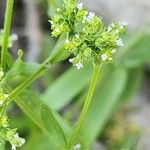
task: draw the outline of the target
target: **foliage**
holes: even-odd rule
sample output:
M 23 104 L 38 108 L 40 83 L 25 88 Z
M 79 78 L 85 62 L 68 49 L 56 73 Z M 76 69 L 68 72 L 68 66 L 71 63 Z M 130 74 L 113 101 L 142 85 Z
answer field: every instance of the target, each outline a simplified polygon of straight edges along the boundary
M 106 28 L 100 17 L 92 13 L 88 13 L 81 3 L 77 4 L 74 0 L 65 1 L 65 6 L 59 1 L 48 1 L 49 5 L 57 10 L 55 15 L 54 9 L 48 9 L 49 15 L 54 16 L 51 21 L 52 27 L 52 35 L 55 37 L 61 35 L 55 44 L 52 52 L 45 61 L 41 64 L 34 62 L 23 62 L 23 50 L 18 50 L 18 58 L 14 59 L 8 51 L 6 59 L 7 67 L 0 70 L 1 83 L 0 94 L 0 142 L 4 144 L 0 148 L 4 150 L 5 141 L 9 141 L 14 150 L 24 144 L 25 140 L 18 135 L 16 127 L 22 129 L 26 129 L 30 131 L 24 132 L 23 137 L 26 138 L 26 144 L 20 149 L 30 149 L 34 150 L 46 149 L 59 150 L 81 149 L 86 150 L 91 149 L 92 143 L 101 137 L 108 122 L 118 109 L 121 104 L 125 104 L 137 91 L 141 82 L 143 73 L 143 65 L 149 61 L 150 55 L 150 45 L 149 41 L 150 35 L 147 28 L 139 32 L 128 33 L 122 38 L 125 40 L 124 47 L 119 35 L 124 32 L 126 23 L 120 24 L 114 22 Z M 69 59 L 80 71 L 71 66 L 58 77 L 49 81 L 49 76 L 54 76 L 52 72 L 47 70 L 56 69 L 55 64 L 68 58 L 69 54 L 73 54 L 73 58 Z M 137 141 L 138 134 L 131 134 L 130 138 L 125 134 L 120 146 L 118 147 L 132 149 Z M 43 81 L 47 75 L 46 81 L 44 93 L 40 93 L 32 82 L 40 77 Z M 3 41 L 7 42 L 7 48 L 12 46 L 12 36 L 4 36 L 6 30 L 0 34 L 0 47 L 3 47 Z M 25 114 L 15 118 L 11 116 L 9 112 L 17 108 L 11 103 L 13 100 Z M 82 100 L 90 83 L 90 88 L 85 101 Z M 75 120 L 81 110 L 77 125 L 74 126 Z M 65 117 L 65 113 L 70 114 L 70 119 Z M 54 8 L 62 5 L 62 9 Z M 91 83 L 92 68 L 94 70 Z M 12 21 L 10 16 L 6 21 Z M 117 145 L 113 145 L 114 149 L 117 149 Z M 11 121 L 16 120 L 12 126 Z M 101 70 L 101 74 L 99 78 L 99 70 Z M 84 63 L 85 68 L 81 69 Z M 9 113 L 10 121 L 7 118 Z M 25 121 L 21 120 L 23 116 Z M 22 124 L 19 126 L 19 121 Z M 8 113 L 5 112 L 7 108 Z M 82 110 L 82 105 L 84 105 Z

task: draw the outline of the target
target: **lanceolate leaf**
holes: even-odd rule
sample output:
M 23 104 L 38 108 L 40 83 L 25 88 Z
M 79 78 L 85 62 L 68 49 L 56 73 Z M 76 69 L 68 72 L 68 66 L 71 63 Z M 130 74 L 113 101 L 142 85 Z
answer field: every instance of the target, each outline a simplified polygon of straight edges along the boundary
M 87 67 L 86 67 L 82 70 L 80 70 L 80 71 L 75 68 L 72 68 L 70 69 L 62 75 L 48 87 L 48 89 L 43 93 L 42 98 L 45 103 L 52 108 L 59 110 L 60 109 L 70 102 L 71 100 L 83 90 L 86 88 L 90 81 L 91 75 L 91 68 Z
M 141 66 L 146 63 L 149 62 L 150 58 L 150 41 L 149 43 L 150 36 L 149 31 L 142 31 L 144 32 L 136 33 L 135 32 L 134 36 L 131 36 L 130 40 L 126 45 L 125 43 L 125 47 L 123 49 L 123 53 L 121 53 L 120 57 L 117 59 L 118 63 L 118 65 L 124 66 L 128 68 L 133 68 Z
M 41 119 L 41 105 L 45 104 L 40 100 L 40 99 L 37 93 L 33 91 L 27 90 L 26 90 L 23 92 L 18 96 L 14 99 L 17 104 L 30 119 L 39 127 L 44 131 L 47 136 L 48 134 L 48 136 L 51 141 L 52 145 L 55 145 L 52 147 L 59 147 L 59 143 L 53 137 L 50 131 L 51 131 L 49 127 L 49 131 L 48 129 L 45 125 Z M 53 114 L 53 120 L 55 117 L 56 121 L 61 123 L 62 133 L 63 131 L 66 136 L 70 130 L 70 128 L 69 127 L 57 113 L 53 111 L 53 113 L 51 113 L 51 117 Z M 5 84 L 4 88 L 8 93 L 12 90 L 6 85 Z M 56 149 L 51 149 L 54 150 L 58 150 Z M 50 112 L 52 111 L 50 110 L 49 110 Z M 47 110 L 48 112 L 48 107 Z
M 66 142 L 67 142 L 66 139 L 65 134 L 64 134 L 62 129 L 60 125 L 54 117 L 53 113 L 52 112 L 47 106 L 43 104 L 41 107 L 41 114 L 42 120 L 50 135 L 52 135 L 53 139 L 57 141 L 57 140 L 59 141 L 58 144 L 60 147 L 60 148 L 65 146 Z
M 131 99 L 130 98 L 134 95 L 135 95 L 135 94 L 139 89 L 142 82 L 143 76 L 143 68 L 141 67 L 139 68 L 133 69 L 129 69 L 128 72 L 129 72 L 129 76 L 127 82 L 126 87 L 123 93 L 121 98 L 123 101 L 127 101 Z

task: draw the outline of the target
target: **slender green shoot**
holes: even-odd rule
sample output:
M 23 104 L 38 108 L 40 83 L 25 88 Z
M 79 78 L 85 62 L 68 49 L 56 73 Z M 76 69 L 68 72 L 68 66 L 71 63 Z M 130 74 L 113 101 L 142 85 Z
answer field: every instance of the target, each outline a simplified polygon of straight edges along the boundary
M 7 51 L 9 39 L 10 30 L 12 17 L 13 12 L 13 8 L 14 0 L 7 0 L 6 9 L 5 17 L 4 28 L 4 34 L 2 47 L 1 56 L 1 66 L 4 70 L 6 69 L 7 57 Z
M 70 149 L 75 143 L 79 136 L 79 133 L 82 125 L 86 117 L 86 115 L 89 109 L 94 92 L 96 85 L 100 72 L 100 66 L 98 65 L 99 66 L 94 66 L 93 73 L 90 86 L 85 102 L 80 116 L 79 119 L 79 120 L 75 128 L 68 144 L 66 147 L 66 150 L 70 150 Z

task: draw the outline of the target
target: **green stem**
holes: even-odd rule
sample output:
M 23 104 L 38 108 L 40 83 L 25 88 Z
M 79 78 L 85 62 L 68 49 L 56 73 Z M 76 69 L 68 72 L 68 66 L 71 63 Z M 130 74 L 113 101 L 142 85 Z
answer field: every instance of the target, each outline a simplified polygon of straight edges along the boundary
M 3 42 L 1 54 L 1 66 L 5 71 L 6 67 L 7 53 L 7 51 L 9 39 L 10 30 L 12 17 L 13 9 L 14 0 L 7 0 L 6 9 L 5 18 L 4 29 L 4 33 Z
M 78 122 L 76 126 L 70 139 L 70 141 L 66 147 L 66 150 L 70 150 L 70 149 L 75 143 L 77 139 L 82 125 L 85 119 L 87 113 L 89 109 L 91 102 L 94 92 L 96 85 L 99 75 L 100 71 L 100 67 L 98 66 L 94 66 L 93 73 L 90 86 L 87 96 L 85 100 L 85 101 L 80 117 Z
M 12 99 L 18 95 L 27 87 L 40 76 L 45 72 L 46 72 L 49 67 L 56 62 L 59 61 L 59 56 L 65 51 L 62 49 L 60 50 L 56 53 L 51 56 L 51 55 L 44 61 L 35 73 L 34 73 L 30 76 L 23 82 L 10 93 L 9 98 L 11 102 L 12 100 Z

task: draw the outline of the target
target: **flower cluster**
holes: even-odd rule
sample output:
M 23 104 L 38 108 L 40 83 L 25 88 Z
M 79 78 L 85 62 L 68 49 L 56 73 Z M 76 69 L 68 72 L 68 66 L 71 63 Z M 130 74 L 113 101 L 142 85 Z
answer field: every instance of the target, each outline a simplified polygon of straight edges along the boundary
M 13 44 L 18 38 L 18 37 L 16 34 L 12 34 L 9 38 L 8 47 L 11 48 Z M 2 47 L 3 42 L 3 38 L 4 34 L 3 30 L 0 30 L 0 47 Z
M 2 143 L 6 141 L 10 142 L 11 146 L 12 146 L 12 150 L 16 150 L 17 147 L 21 147 L 25 142 L 25 139 L 21 138 L 16 131 L 18 130 L 16 129 L 10 129 L 8 119 L 6 112 L 6 106 L 8 105 L 9 95 L 5 93 L 2 87 L 0 87 L 0 143 Z M 1 81 L 4 75 L 4 73 L 2 69 L 0 67 L 0 81 Z
M 69 60 L 75 66 L 79 69 L 83 67 L 83 62 L 87 60 L 89 60 L 95 64 L 99 64 L 99 65 L 103 62 L 113 62 L 113 57 L 116 52 L 118 48 L 123 46 L 123 42 L 121 38 L 120 37 L 121 34 L 125 32 L 127 23 L 125 22 L 118 23 L 114 21 L 113 23 L 106 27 L 103 23 L 101 18 L 94 13 L 90 12 L 89 12 L 83 7 L 83 3 L 79 3 L 77 4 L 72 0 L 66 0 L 65 3 L 61 9 L 59 7 L 56 11 L 56 14 L 50 22 L 52 27 L 52 36 L 57 37 L 63 33 L 67 33 L 67 38 L 65 43 L 64 46 L 67 51 L 75 55 L 74 56 L 73 58 Z

